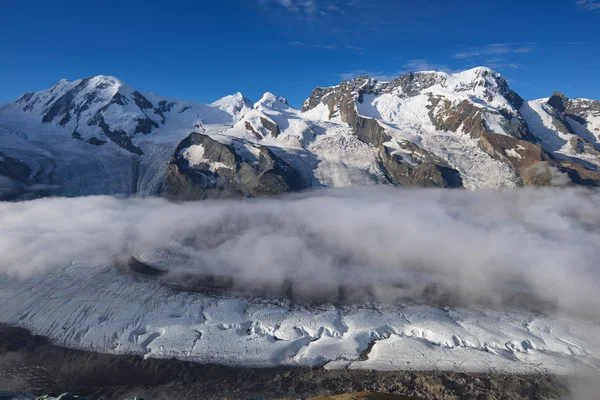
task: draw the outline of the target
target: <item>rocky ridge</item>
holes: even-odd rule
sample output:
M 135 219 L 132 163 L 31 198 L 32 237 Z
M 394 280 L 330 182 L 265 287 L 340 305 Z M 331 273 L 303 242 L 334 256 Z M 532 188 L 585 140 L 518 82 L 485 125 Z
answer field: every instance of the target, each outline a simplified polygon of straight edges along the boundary
M 12 103 L 0 104 L 0 135 L 5 145 L 0 156 L 0 198 L 9 199 L 56 194 L 69 196 L 87 194 L 161 194 L 174 199 L 187 200 L 230 197 L 271 195 L 321 186 L 344 186 L 380 183 L 404 186 L 457 188 L 506 187 L 529 185 L 600 185 L 600 102 L 586 99 L 570 99 L 558 92 L 546 99 L 524 101 L 499 73 L 482 67 L 455 74 L 436 72 L 414 72 L 383 83 L 364 75 L 328 88 L 316 88 L 298 111 L 283 98 L 267 92 L 255 105 L 239 92 L 208 105 L 171 99 L 138 91 L 114 77 L 99 76 L 72 82 L 64 80 L 48 90 L 25 94 Z M 205 157 L 193 158 L 203 150 Z

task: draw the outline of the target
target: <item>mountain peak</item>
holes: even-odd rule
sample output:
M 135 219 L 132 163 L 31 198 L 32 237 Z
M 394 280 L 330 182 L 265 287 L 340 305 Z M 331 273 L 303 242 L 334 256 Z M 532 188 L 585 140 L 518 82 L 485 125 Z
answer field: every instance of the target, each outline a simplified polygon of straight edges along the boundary
M 235 93 L 221 98 L 211 104 L 212 105 L 217 107 L 231 115 L 236 121 L 240 119 L 245 113 L 253 107 L 252 102 L 245 96 L 240 92 Z
M 289 107 L 287 99 L 276 95 L 270 92 L 266 92 L 261 98 L 254 106 L 254 108 L 258 108 L 262 106 L 266 107 L 273 108 Z
M 566 106 L 569 100 L 563 93 L 557 91 L 553 93 L 553 95 L 548 99 L 547 104 L 548 104 L 556 109 L 561 112 L 563 112 L 566 110 Z

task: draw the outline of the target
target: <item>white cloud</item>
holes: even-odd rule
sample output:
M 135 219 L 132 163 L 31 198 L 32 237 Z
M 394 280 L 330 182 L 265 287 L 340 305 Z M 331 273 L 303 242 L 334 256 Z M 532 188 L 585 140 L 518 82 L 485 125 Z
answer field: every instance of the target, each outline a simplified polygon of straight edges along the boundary
M 173 203 L 157 198 L 122 199 L 109 197 L 50 198 L 18 203 L 0 203 L 0 274 L 23 276 L 42 274 L 53 268 L 63 269 L 74 260 L 113 265 L 116 259 L 143 255 L 157 266 L 169 271 L 172 280 L 182 275 L 230 277 L 243 288 L 279 288 L 300 295 L 319 295 L 329 298 L 341 288 L 352 287 L 352 293 L 370 293 L 381 301 L 407 296 L 417 299 L 434 283 L 437 293 L 467 300 L 493 301 L 520 293 L 529 293 L 559 306 L 578 307 L 582 310 L 598 310 L 600 306 L 600 268 L 597 251 L 600 241 L 600 191 L 568 189 L 524 189 L 501 191 L 414 190 L 380 187 L 342 190 L 325 190 L 278 199 Z
M 356 71 L 351 71 L 343 73 L 339 75 L 342 80 L 350 80 L 360 76 L 367 76 L 374 79 L 385 82 L 390 81 L 402 75 L 402 72 L 392 73 L 387 73 L 383 71 L 354 70 Z
M 577 0 L 576 4 L 580 9 L 592 11 L 595 10 L 600 10 L 600 0 Z
M 518 58 L 535 51 L 537 43 L 533 42 L 524 42 L 522 43 L 498 43 L 475 47 L 471 47 L 455 54 L 454 58 L 467 62 L 470 66 L 483 65 L 496 70 L 519 69 L 526 69 L 525 65 L 513 61 L 514 57 Z
M 467 48 L 466 50 L 457 53 L 453 56 L 458 59 L 470 59 L 479 57 L 500 56 L 504 56 L 513 53 L 519 53 L 523 54 L 533 52 L 536 43 L 532 42 L 527 42 L 525 43 L 505 43 L 491 44 L 483 46 Z
M 313 49 L 330 50 L 343 49 L 357 52 L 361 52 L 363 49 L 362 47 L 351 45 L 324 44 L 320 43 L 308 43 L 301 41 L 293 41 L 288 43 L 289 46 L 296 47 L 304 47 Z
M 313 16 L 318 14 L 322 15 L 323 11 L 318 6 L 316 0 L 258 0 L 259 4 L 264 7 L 279 7 L 291 12 L 307 16 Z
M 443 65 L 430 63 L 426 60 L 422 59 L 413 59 L 415 60 L 410 60 L 402 66 L 408 70 L 407 72 L 424 71 L 442 71 L 447 72 L 451 70 L 447 66 Z
M 358 70 L 346 72 L 339 75 L 343 80 L 350 80 L 359 76 L 366 76 L 384 82 L 389 82 L 407 73 L 411 72 L 434 71 L 451 72 L 450 68 L 444 65 L 430 63 L 426 60 L 422 59 L 416 59 L 408 61 L 402 65 L 403 69 L 395 71 Z

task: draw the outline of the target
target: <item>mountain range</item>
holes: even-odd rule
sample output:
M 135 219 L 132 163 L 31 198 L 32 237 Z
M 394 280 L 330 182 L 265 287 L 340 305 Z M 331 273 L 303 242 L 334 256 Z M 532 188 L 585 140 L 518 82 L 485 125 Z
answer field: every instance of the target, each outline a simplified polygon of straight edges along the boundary
M 23 199 L 49 195 L 72 196 L 102 194 L 159 195 L 178 200 L 193 200 L 274 195 L 311 188 L 379 184 L 419 187 L 465 188 L 469 189 L 515 187 L 531 185 L 600 185 L 600 100 L 570 99 L 558 91 L 547 98 L 526 101 L 514 91 L 500 74 L 488 68 L 480 67 L 458 73 L 432 72 L 409 73 L 386 83 L 362 76 L 329 88 L 315 88 L 300 110 L 292 108 L 284 98 L 267 92 L 255 104 L 239 92 L 208 104 L 178 100 L 140 92 L 115 77 L 99 76 L 73 81 L 62 80 L 48 90 L 26 93 L 15 101 L 0 106 L 0 199 Z

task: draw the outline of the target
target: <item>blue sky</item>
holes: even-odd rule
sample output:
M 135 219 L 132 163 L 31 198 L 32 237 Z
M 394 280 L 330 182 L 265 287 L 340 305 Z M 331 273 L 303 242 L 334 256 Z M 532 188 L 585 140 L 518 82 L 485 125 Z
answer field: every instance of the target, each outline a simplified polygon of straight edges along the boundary
M 315 86 L 329 86 L 356 75 L 365 73 L 383 79 L 413 70 L 434 69 L 452 71 L 483 65 L 496 69 L 506 77 L 513 88 L 525 98 L 547 97 L 556 89 L 570 96 L 600 99 L 600 0 L 509 0 L 505 1 L 453 0 L 202 0 L 195 1 L 165 0 L 107 0 L 100 2 L 64 0 L 5 0 L 0 17 L 0 102 L 13 100 L 24 92 L 48 88 L 62 78 L 73 79 L 102 74 L 116 76 L 140 90 L 183 99 L 208 102 L 239 90 L 255 101 L 265 90 L 287 97 L 292 105 L 299 106 Z

